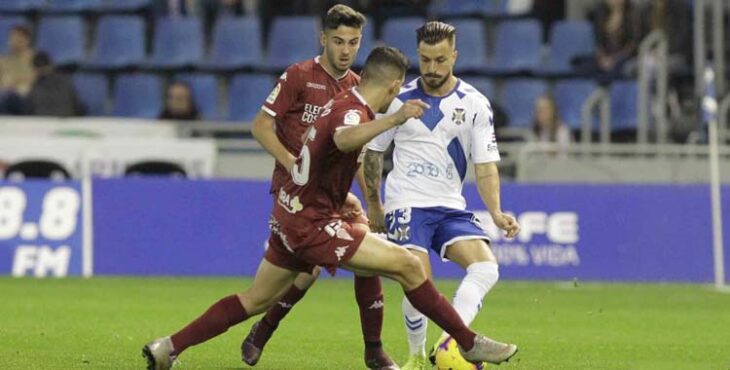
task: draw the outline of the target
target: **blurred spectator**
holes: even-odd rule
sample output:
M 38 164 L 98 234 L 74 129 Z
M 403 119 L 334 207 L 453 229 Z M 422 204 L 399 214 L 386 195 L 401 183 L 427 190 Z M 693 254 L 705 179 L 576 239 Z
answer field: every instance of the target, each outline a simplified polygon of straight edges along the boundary
M 547 43 L 551 26 L 554 22 L 565 19 L 565 0 L 534 0 L 532 6 L 532 15 L 541 22 L 543 29 L 543 42 Z
M 22 98 L 29 92 L 35 78 L 35 73 L 32 64 L 33 57 L 35 53 L 32 46 L 32 34 L 29 27 L 24 26 L 16 26 L 11 29 L 8 38 L 8 54 L 4 56 L 0 57 L 0 114 L 4 113 L 17 114 L 22 113 Z
M 553 98 L 547 95 L 543 95 L 536 100 L 535 105 L 533 128 L 534 140 L 538 142 L 547 143 L 556 143 L 562 148 L 567 147 L 572 140 L 570 129 L 564 124 L 560 118 L 556 104 Z
M 643 35 L 645 37 L 655 30 L 663 31 L 668 40 L 669 48 L 669 67 L 675 70 L 692 63 L 692 45 L 693 41 L 692 34 L 692 26 L 691 21 L 692 11 L 683 0 L 651 0 L 643 10 L 641 19 Z
M 625 62 L 634 56 L 640 39 L 640 26 L 637 13 L 630 0 L 604 0 L 597 10 L 595 17 L 595 27 L 597 42 L 597 65 L 599 70 L 610 75 L 619 74 Z
M 196 105 L 193 99 L 192 90 L 190 86 L 183 82 L 177 81 L 168 86 L 166 94 L 165 106 L 159 117 L 160 119 L 177 120 L 199 120 L 199 113 Z
M 85 108 L 81 102 L 69 77 L 61 74 L 57 73 L 50 58 L 46 53 L 41 51 L 36 54 L 33 59 L 33 65 L 37 77 L 25 102 L 25 113 L 29 115 L 56 116 L 60 117 L 79 116 L 85 114 Z

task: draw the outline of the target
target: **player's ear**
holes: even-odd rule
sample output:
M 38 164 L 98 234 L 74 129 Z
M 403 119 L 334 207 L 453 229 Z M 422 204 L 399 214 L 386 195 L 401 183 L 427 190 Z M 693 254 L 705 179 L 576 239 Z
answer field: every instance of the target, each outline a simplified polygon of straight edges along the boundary
M 455 49 L 453 49 L 452 53 L 452 57 L 454 61 L 456 61 L 458 57 L 458 51 Z
M 326 35 L 324 31 L 320 31 L 320 45 L 323 47 L 325 47 L 326 43 Z

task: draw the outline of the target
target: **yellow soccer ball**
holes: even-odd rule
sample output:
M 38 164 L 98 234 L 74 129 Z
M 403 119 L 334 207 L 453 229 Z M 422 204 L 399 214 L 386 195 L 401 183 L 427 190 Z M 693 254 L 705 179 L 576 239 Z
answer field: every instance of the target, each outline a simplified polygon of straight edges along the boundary
M 460 353 L 455 340 L 450 337 L 448 337 L 440 343 L 435 353 L 435 365 L 434 370 L 482 370 L 486 369 L 486 363 L 474 364 L 465 360 Z

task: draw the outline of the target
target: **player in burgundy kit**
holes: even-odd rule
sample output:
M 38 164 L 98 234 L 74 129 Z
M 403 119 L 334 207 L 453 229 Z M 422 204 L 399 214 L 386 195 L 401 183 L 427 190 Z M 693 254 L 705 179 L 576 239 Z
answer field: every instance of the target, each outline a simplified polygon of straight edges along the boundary
M 292 65 L 282 75 L 253 122 L 252 133 L 265 149 L 276 158 L 275 169 L 272 178 L 271 191 L 276 201 L 276 192 L 287 180 L 296 155 L 301 149 L 305 131 L 312 125 L 326 103 L 338 93 L 358 84 L 360 77 L 350 69 L 359 49 L 365 18 L 362 14 L 344 5 L 335 5 L 328 12 L 324 20 L 324 30 L 319 37 L 324 52 L 315 58 Z M 380 337 L 383 319 L 383 295 L 380 277 L 355 277 L 355 295 L 360 311 L 365 348 L 365 362 L 369 369 L 392 370 L 398 367 L 383 350 Z M 319 274 L 319 268 L 299 275 L 292 286 L 258 323 L 254 324 L 241 346 L 242 358 L 246 363 L 253 366 L 258 362 L 265 345 L 282 320 L 305 294 L 307 289 L 315 282 Z M 367 229 L 368 221 L 357 198 L 352 194 L 341 210 L 348 220 Z M 365 189 L 363 177 L 359 177 L 361 189 Z M 270 244 L 277 241 L 272 239 Z
M 168 370 L 177 356 L 187 348 L 210 339 L 252 316 L 264 311 L 276 301 L 279 294 L 290 286 L 299 273 L 311 271 L 317 266 L 322 266 L 332 273 L 339 266 L 360 275 L 381 275 L 395 280 L 401 284 L 410 302 L 455 339 L 464 358 L 475 363 L 485 361 L 497 364 L 509 360 L 517 351 L 516 345 L 500 343 L 472 332 L 462 321 L 451 305 L 437 290 L 427 277 L 420 260 L 408 251 L 346 222 L 340 213 L 344 205 L 357 168 L 357 160 L 363 145 L 379 134 L 412 118 L 419 118 L 428 106 L 419 100 L 407 100 L 396 113 L 373 121 L 375 111 L 384 112 L 398 93 L 407 68 L 407 59 L 396 48 L 378 47 L 373 50 L 366 61 L 361 85 L 339 95 L 325 107 L 320 117 L 307 133 L 305 142 L 292 170 L 290 179 L 279 189 L 270 224 L 272 231 L 280 241 L 271 245 L 260 265 L 251 287 L 242 293 L 223 298 L 208 309 L 204 314 L 174 335 L 152 341 L 142 349 L 150 369 Z

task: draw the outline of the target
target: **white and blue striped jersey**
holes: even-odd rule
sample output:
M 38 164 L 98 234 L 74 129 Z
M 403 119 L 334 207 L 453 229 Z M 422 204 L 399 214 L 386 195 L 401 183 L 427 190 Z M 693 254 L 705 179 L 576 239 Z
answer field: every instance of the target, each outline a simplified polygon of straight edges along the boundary
M 385 212 L 403 208 L 445 207 L 463 210 L 467 206 L 461 192 L 469 161 L 476 163 L 496 162 L 500 159 L 494 130 L 492 109 L 487 98 L 466 82 L 459 80 L 454 88 L 448 95 L 441 97 L 427 95 L 421 86 L 421 80 L 417 78 L 402 87 L 398 96 L 391 104 L 386 114 L 394 114 L 408 99 L 420 99 L 431 106 L 420 119 L 410 119 L 403 124 L 380 134 L 367 145 L 367 149 L 383 152 L 394 142 L 393 169 L 386 179 L 385 198 Z

